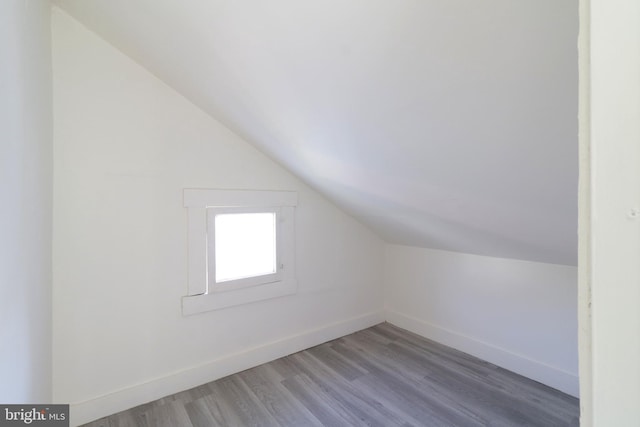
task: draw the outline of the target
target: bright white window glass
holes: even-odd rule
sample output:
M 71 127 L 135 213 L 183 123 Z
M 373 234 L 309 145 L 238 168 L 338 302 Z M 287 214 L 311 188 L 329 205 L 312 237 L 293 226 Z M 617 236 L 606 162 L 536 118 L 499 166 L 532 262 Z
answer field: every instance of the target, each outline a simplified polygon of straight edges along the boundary
M 262 213 L 244 213 L 216 214 L 215 219 L 215 279 L 217 283 L 275 273 L 277 269 L 276 240 L 276 214 L 272 212 Z

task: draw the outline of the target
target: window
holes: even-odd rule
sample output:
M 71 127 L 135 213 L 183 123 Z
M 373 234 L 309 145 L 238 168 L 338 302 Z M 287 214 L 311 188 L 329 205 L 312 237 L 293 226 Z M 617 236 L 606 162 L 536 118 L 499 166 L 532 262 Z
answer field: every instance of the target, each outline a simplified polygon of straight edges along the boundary
M 278 234 L 277 230 L 278 222 L 281 218 L 279 214 L 279 209 L 213 208 L 207 210 L 208 218 L 207 222 L 208 260 L 209 273 L 208 278 L 208 285 L 210 289 L 235 289 L 242 287 L 273 282 L 281 280 L 282 275 L 279 263 L 281 256 L 278 255 L 281 239 L 277 239 Z
M 184 204 L 188 211 L 189 268 L 188 293 L 182 300 L 183 314 L 187 315 L 292 294 L 296 289 L 294 269 L 294 210 L 297 203 L 297 194 L 293 192 L 266 191 L 216 190 L 185 189 L 184 194 Z

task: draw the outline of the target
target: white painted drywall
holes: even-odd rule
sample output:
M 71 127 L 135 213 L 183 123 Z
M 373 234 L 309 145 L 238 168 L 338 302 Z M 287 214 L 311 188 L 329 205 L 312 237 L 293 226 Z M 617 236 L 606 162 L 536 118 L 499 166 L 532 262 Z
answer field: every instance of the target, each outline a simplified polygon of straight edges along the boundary
M 582 425 L 627 427 L 640 425 L 640 243 L 640 3 L 636 0 L 590 0 L 581 4 L 591 13 L 583 15 L 581 24 L 588 37 L 589 49 L 580 51 L 588 59 L 581 63 L 581 77 L 587 80 L 588 90 L 582 92 L 583 125 L 587 130 L 581 137 L 581 150 L 588 155 L 582 165 L 588 164 L 588 183 L 583 195 L 590 204 L 582 205 L 581 213 L 587 223 L 580 230 L 584 254 L 581 260 L 581 287 L 591 294 L 591 300 L 581 303 L 582 319 L 587 320 L 591 313 L 591 341 L 587 335 L 581 345 L 581 355 L 591 351 L 590 365 L 591 373 L 585 386 L 586 392 L 591 394 L 591 404 Z
M 0 4 L 0 198 L 1 202 L 0 215 L 0 403 L 45 403 L 51 401 L 51 205 L 52 191 L 51 62 L 49 2 L 40 0 L 2 0 Z
M 577 267 L 497 258 L 394 245 L 388 245 L 386 251 L 385 280 L 385 302 L 388 320 L 392 323 L 479 357 L 573 395 L 578 395 L 577 328 Z
M 202 111 L 130 59 L 55 7 L 52 14 L 54 115 L 54 399 L 72 404 L 73 424 L 106 415 L 318 343 L 382 321 L 382 276 L 384 245 L 377 236 Z M 187 214 L 182 198 L 184 188 L 297 190 L 296 231 L 297 294 L 187 317 L 181 316 L 181 297 L 187 294 Z
M 577 173 L 577 0 L 325 0 L 321 1 L 271 0 L 267 2 L 142 0 L 54 0 L 58 4 L 197 105 L 231 127 L 377 231 L 387 242 L 493 256 L 576 265 Z

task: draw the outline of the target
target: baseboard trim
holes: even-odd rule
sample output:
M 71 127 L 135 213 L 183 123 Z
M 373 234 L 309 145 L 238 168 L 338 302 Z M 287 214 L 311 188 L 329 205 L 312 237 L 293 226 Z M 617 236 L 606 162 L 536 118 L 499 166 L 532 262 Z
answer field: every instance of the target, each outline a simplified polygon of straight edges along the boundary
M 199 366 L 192 367 L 122 389 L 84 401 L 70 404 L 71 425 L 76 426 L 185 390 L 189 389 L 270 361 L 361 330 L 385 321 L 384 312 L 373 312 L 360 316 L 326 325 L 322 327 L 291 336 L 238 353 L 225 356 Z
M 579 397 L 579 379 L 578 375 L 557 368 L 495 346 L 416 318 L 404 315 L 394 311 L 387 310 L 384 315 L 389 323 L 445 345 L 449 346 L 539 382 L 573 396 Z

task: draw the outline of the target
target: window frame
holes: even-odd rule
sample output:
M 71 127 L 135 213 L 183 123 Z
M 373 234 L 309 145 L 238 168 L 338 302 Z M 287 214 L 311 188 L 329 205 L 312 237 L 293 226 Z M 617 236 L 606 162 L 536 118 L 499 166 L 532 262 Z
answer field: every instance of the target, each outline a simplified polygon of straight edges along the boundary
M 207 207 L 207 214 L 207 293 L 230 291 L 253 286 L 257 286 L 274 282 L 281 281 L 283 277 L 283 271 L 282 248 L 283 244 L 282 233 L 282 209 L 278 207 Z M 219 282 L 216 279 L 216 260 L 215 237 L 216 233 L 215 218 L 218 215 L 235 214 L 251 214 L 254 213 L 271 213 L 275 215 L 275 258 L 275 272 L 242 278 L 228 280 Z
M 184 316 L 293 294 L 298 290 L 295 275 L 295 209 L 297 205 L 297 193 L 290 191 L 184 189 L 184 206 L 187 210 L 188 222 L 188 274 L 187 295 L 182 297 L 182 312 Z M 209 234 L 208 225 L 210 212 L 227 211 L 252 213 L 258 211 L 271 212 L 276 211 L 276 232 L 279 278 L 258 283 L 236 278 L 237 284 L 228 286 L 223 282 L 211 284 L 209 279 L 211 259 L 208 248 L 211 238 Z

